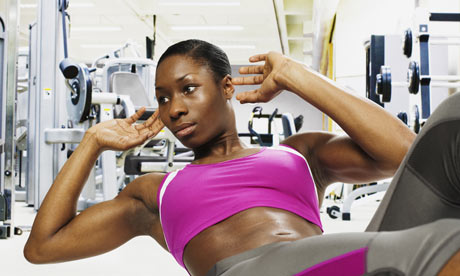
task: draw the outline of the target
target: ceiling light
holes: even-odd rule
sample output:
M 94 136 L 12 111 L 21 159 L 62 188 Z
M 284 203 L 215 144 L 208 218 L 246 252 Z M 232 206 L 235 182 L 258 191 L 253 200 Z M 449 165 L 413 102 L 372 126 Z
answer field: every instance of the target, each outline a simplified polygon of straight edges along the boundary
M 115 26 L 87 26 L 85 27 L 73 27 L 72 26 L 71 31 L 84 32 L 96 32 L 113 31 L 121 31 L 122 29 L 121 27 Z
M 91 2 L 85 3 L 76 3 L 70 2 L 69 5 L 70 8 L 80 8 L 93 7 L 96 5 L 93 3 L 89 3 Z
M 164 1 L 159 3 L 160 6 L 202 6 L 200 7 L 207 6 L 240 6 L 240 2 L 235 1 L 227 2 L 168 2 Z
M 20 8 L 36 8 L 37 6 L 37 4 L 20 4 Z
M 183 26 L 171 26 L 171 29 L 175 31 L 189 31 L 193 30 L 204 31 L 240 31 L 244 29 L 244 27 L 243 26 L 233 25 L 224 25 L 216 26 L 204 25 L 192 26 L 187 25 Z
M 93 7 L 95 6 L 94 3 L 89 3 L 91 2 L 85 3 L 75 3 L 71 2 L 70 4 L 69 2 L 69 7 L 72 8 L 82 8 Z M 20 8 L 37 8 L 37 4 L 20 4 Z
M 95 49 L 112 49 L 119 48 L 123 46 L 123 44 L 81 44 L 80 46 L 81 48 L 85 48 L 90 49 L 88 48 Z

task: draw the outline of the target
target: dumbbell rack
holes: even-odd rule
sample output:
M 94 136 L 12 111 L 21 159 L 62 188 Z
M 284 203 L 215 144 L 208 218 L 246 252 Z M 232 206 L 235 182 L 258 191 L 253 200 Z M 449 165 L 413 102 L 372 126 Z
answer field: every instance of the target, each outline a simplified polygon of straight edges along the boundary
M 421 96 L 422 113 L 421 115 L 423 119 L 427 119 L 431 113 L 430 87 L 432 78 L 430 76 L 430 54 L 429 47 L 430 37 L 428 25 L 428 21 L 445 22 L 460 22 L 460 13 L 428 13 L 422 9 L 416 9 L 416 18 L 419 22 L 417 28 L 418 26 L 418 36 L 420 51 L 420 74 L 422 77 L 420 78 Z

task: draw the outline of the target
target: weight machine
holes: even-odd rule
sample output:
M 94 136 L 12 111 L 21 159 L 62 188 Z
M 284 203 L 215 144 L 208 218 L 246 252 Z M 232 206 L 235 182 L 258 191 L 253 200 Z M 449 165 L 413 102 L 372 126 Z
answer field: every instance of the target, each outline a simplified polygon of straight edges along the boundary
M 278 107 L 270 114 L 262 114 L 263 107 L 257 106 L 252 110 L 248 124 L 248 129 L 249 133 L 238 133 L 239 137 L 249 137 L 250 144 L 255 145 L 259 145 L 263 147 L 277 146 L 281 141 L 292 135 L 296 134 L 303 124 L 303 116 L 301 115 L 294 119 L 291 113 L 278 114 Z M 261 125 L 257 123 L 255 119 L 260 120 L 267 119 L 266 127 L 261 127 Z
M 14 234 L 21 234 L 21 230 L 14 226 L 15 182 L 14 170 L 15 166 L 15 132 L 16 128 L 15 121 L 16 65 L 16 60 L 17 56 L 16 52 L 18 16 L 18 5 L 17 1 L 11 0 L 0 2 L 0 173 L 0 238 L 6 238 L 10 237 Z
M 121 58 L 117 55 L 107 55 L 95 61 L 91 69 L 84 64 L 78 64 L 68 57 L 66 43 L 66 10 L 69 0 L 39 1 L 37 23 L 30 26 L 30 55 L 29 88 L 32 93 L 29 99 L 28 152 L 28 159 L 26 180 L 27 184 L 26 202 L 38 209 L 58 172 L 83 137 L 86 130 L 94 124 L 103 121 L 131 116 L 142 106 L 147 106 L 147 110 L 139 120 L 146 120 L 157 109 L 153 100 L 155 64 L 152 60 L 139 58 Z M 96 203 L 115 197 L 123 185 L 128 175 L 156 171 L 165 172 L 173 170 L 179 166 L 174 158 L 175 138 L 169 130 L 166 129 L 156 136 L 149 149 L 139 148 L 123 153 L 111 151 L 105 151 L 98 160 L 85 185 L 78 203 L 78 209 L 82 210 Z M 129 161 L 141 154 L 147 153 L 156 158 L 148 169 L 132 171 L 126 168 L 138 167 Z

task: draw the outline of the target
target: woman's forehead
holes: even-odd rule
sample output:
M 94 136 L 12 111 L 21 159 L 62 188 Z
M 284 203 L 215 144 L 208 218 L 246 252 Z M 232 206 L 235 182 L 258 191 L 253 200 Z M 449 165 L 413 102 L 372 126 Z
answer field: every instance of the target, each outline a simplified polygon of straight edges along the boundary
M 166 58 L 159 64 L 157 68 L 157 72 L 162 70 L 165 69 L 169 70 L 183 67 L 190 68 L 190 67 L 197 68 L 203 67 L 206 65 L 202 63 L 204 62 L 200 62 L 189 56 L 185 55 L 173 55 Z
M 169 79 L 173 78 L 175 80 L 183 80 L 187 78 L 199 75 L 201 76 L 206 75 L 210 75 L 207 65 L 198 62 L 189 57 L 183 56 L 171 56 L 164 60 L 157 68 L 156 73 L 158 81 L 165 78 Z

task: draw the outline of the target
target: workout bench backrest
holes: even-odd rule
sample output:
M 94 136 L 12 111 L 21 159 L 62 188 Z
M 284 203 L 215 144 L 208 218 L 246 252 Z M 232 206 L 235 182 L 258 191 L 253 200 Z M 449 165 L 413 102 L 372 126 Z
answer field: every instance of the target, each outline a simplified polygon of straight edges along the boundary
M 129 72 L 119 71 L 121 72 L 116 72 L 111 75 L 110 87 L 110 91 L 117 94 L 122 95 L 129 95 L 134 105 L 138 107 L 143 106 L 152 106 L 152 100 L 149 99 L 147 95 L 146 90 L 138 74 Z

